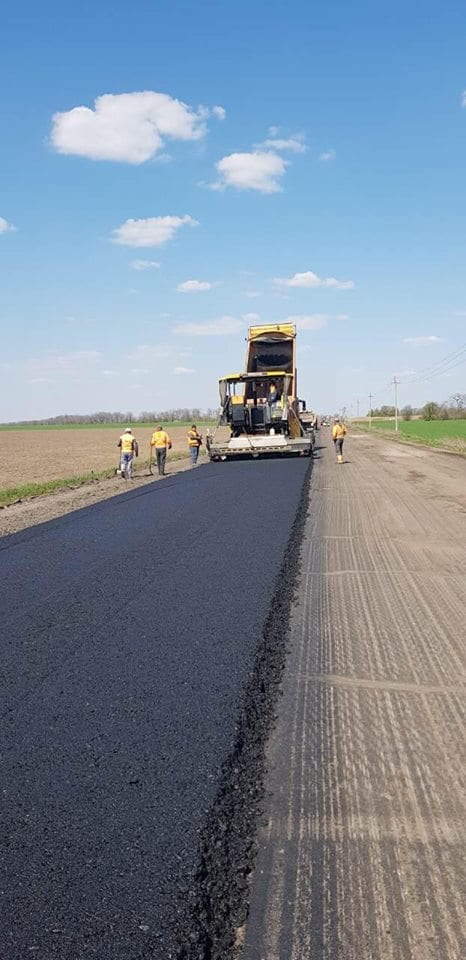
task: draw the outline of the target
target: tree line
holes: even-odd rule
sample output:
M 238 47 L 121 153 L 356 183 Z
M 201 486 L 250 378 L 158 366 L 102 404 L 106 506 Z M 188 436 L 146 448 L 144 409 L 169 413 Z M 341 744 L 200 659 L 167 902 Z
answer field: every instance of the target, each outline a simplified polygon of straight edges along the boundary
M 449 400 L 439 404 L 433 401 L 429 401 L 420 408 L 415 408 L 410 405 L 405 406 L 398 411 L 403 420 L 408 421 L 415 417 L 419 417 L 425 421 L 440 420 L 463 419 L 466 417 L 466 394 L 456 393 Z M 368 412 L 367 416 L 386 418 L 391 418 L 395 417 L 395 407 L 390 405 L 384 405 L 379 408 L 374 408 Z
M 150 410 L 142 411 L 138 414 L 128 411 L 99 411 L 89 414 L 64 414 L 49 418 L 20 421 L 14 423 L 19 426 L 36 425 L 56 425 L 125 423 L 129 424 L 162 422 L 167 423 L 173 423 L 179 421 L 208 421 L 217 422 L 220 413 L 218 409 L 209 408 L 203 411 L 199 408 L 172 408 L 160 411 Z

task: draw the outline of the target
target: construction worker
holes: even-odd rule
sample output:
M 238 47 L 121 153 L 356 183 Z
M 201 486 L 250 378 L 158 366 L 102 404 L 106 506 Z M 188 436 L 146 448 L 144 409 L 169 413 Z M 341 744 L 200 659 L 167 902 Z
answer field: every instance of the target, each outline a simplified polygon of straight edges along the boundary
M 159 425 L 152 435 L 151 442 L 151 448 L 155 448 L 156 462 L 159 476 L 165 475 L 165 466 L 167 453 L 172 447 L 172 443 L 168 434 L 164 429 L 162 425 Z
M 191 460 L 191 466 L 194 467 L 197 463 L 200 447 L 202 444 L 202 436 L 198 433 L 196 425 L 193 424 L 187 436 L 190 456 Z
M 334 425 L 332 431 L 332 437 L 335 447 L 337 455 L 337 463 L 343 463 L 343 445 L 344 439 L 347 433 L 347 427 L 341 422 L 340 418 L 335 418 Z
M 135 438 L 133 437 L 131 428 L 126 428 L 124 432 L 121 436 L 118 442 L 118 446 L 121 452 L 120 459 L 120 472 L 121 476 L 128 479 L 132 479 L 133 458 L 138 456 L 138 444 Z

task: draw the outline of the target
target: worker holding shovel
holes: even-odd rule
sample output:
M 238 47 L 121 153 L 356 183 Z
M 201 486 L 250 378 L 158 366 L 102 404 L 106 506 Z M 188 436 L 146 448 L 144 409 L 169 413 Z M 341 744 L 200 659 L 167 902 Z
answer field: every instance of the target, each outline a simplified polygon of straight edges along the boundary
M 123 478 L 132 479 L 133 458 L 138 456 L 138 444 L 135 438 L 133 437 L 131 428 L 126 428 L 126 429 L 119 439 L 118 446 L 120 449 L 120 474 Z
M 151 442 L 151 451 L 154 447 L 159 477 L 165 475 L 165 466 L 167 454 L 167 451 L 171 449 L 172 443 L 168 434 L 164 429 L 162 425 L 159 425 L 152 435 Z

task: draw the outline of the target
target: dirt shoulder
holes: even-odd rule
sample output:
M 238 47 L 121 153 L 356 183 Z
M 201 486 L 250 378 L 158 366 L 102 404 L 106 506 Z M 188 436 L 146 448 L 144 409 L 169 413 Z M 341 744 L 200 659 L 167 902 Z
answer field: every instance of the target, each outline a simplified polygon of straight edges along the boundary
M 39 524 L 128 491 L 155 482 L 163 482 L 163 478 L 151 475 L 145 470 L 142 474 L 127 482 L 116 476 L 111 478 L 92 481 L 74 488 L 69 488 L 21 501 L 0 509 L 0 537 L 20 531 L 28 527 Z M 167 466 L 167 476 L 173 475 L 191 469 L 189 459 L 170 460 Z

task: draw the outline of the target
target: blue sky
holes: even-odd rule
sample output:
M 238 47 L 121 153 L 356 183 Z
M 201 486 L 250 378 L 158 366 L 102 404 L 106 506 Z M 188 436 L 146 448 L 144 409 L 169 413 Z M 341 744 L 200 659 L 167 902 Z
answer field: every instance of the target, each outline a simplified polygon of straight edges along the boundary
M 82 2 L 76 7 L 46 0 L 41 4 L 20 2 L 2 15 L 0 185 L 0 320 L 2 337 L 0 421 L 106 409 L 143 410 L 179 405 L 216 406 L 218 376 L 242 369 L 247 323 L 298 319 L 299 394 L 318 410 L 367 408 L 369 391 L 377 404 L 391 401 L 390 378 L 400 375 L 400 403 L 420 403 L 466 390 L 465 365 L 440 364 L 466 341 L 466 252 L 464 176 L 466 155 L 466 7 L 464 3 L 365 2 L 222 2 Z

